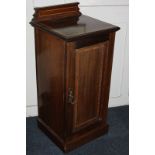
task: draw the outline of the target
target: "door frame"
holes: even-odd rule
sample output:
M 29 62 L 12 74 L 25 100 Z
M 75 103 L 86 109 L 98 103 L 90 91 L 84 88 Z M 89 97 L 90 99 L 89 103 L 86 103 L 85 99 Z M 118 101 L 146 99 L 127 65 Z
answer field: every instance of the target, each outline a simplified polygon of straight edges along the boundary
M 107 115 L 108 107 L 109 95 L 110 87 L 111 75 L 113 56 L 113 51 L 115 35 L 115 32 L 113 32 L 109 34 L 109 38 L 107 41 L 103 42 L 104 43 L 106 42 L 107 46 L 107 50 L 105 50 L 104 55 L 103 67 L 103 71 L 101 87 L 102 87 L 101 92 L 100 111 L 100 115 L 102 119 L 99 119 L 97 122 L 95 119 L 94 123 L 89 123 L 91 124 L 87 126 L 83 126 L 80 128 L 74 128 L 74 113 L 75 105 L 73 104 L 68 103 L 67 100 L 68 92 L 69 88 L 72 88 L 73 92 L 74 95 L 75 93 L 75 53 L 77 48 L 76 47 L 76 43 L 75 41 L 71 42 L 67 42 L 66 47 L 66 104 L 65 109 L 66 115 L 65 113 L 66 123 L 66 135 L 69 136 L 76 133 L 81 132 L 84 130 L 90 129 L 94 127 L 95 126 L 99 126 L 105 124 L 106 126 Z

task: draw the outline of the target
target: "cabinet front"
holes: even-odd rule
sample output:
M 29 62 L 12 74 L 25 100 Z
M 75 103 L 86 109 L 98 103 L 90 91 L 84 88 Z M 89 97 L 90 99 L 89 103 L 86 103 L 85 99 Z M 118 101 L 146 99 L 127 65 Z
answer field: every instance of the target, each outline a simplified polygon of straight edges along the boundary
M 102 122 L 103 116 L 102 109 L 103 111 L 102 96 L 103 91 L 102 86 L 104 71 L 104 67 L 106 59 L 106 57 L 108 49 L 108 41 L 104 42 L 98 43 L 97 44 L 80 48 L 76 49 L 73 43 L 68 45 L 67 58 L 67 85 L 66 83 L 67 89 L 66 88 L 67 98 L 67 104 L 69 109 L 70 107 L 70 110 L 67 115 L 71 120 L 69 121 L 70 131 L 71 132 L 73 133 L 99 123 L 100 122 Z

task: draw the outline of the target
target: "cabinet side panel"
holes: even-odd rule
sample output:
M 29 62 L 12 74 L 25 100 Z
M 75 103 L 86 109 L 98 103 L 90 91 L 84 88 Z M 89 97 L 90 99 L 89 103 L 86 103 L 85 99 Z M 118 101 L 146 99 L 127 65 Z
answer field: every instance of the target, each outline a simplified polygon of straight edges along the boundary
M 103 66 L 103 80 L 102 84 L 101 88 L 102 86 L 101 97 L 101 102 L 103 106 L 102 109 L 101 114 L 103 118 L 103 122 L 107 122 L 108 105 L 109 99 L 110 86 L 111 82 L 111 76 L 112 66 L 113 60 L 114 46 L 115 36 L 115 32 L 109 34 L 109 40 L 108 49 L 105 54 L 105 62 Z
M 64 71 L 65 65 L 65 42 L 62 40 L 50 34 L 39 29 L 35 29 L 36 45 L 36 60 L 37 76 L 38 98 L 38 107 L 39 119 L 40 119 L 56 134 L 62 137 L 63 135 L 64 127 L 63 123 L 64 115 L 64 75 L 65 69 Z

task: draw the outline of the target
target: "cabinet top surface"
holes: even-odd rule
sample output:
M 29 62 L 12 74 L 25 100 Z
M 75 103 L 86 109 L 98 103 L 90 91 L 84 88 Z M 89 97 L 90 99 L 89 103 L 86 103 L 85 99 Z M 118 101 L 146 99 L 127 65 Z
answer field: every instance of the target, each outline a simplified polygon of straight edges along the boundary
M 92 34 L 94 34 L 112 32 L 119 30 L 120 28 L 111 24 L 98 20 L 88 16 L 82 15 L 78 17 L 70 17 L 61 19 L 53 20 L 48 20 L 37 22 L 31 23 L 35 26 L 38 26 L 49 32 L 53 33 L 62 38 L 66 40 L 77 38 L 82 36 L 86 36 Z

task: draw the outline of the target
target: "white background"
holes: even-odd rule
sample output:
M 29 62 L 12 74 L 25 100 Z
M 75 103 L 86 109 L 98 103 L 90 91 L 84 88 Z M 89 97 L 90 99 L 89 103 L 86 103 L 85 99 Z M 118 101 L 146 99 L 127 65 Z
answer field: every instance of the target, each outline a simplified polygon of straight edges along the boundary
M 119 106 L 121 105 L 125 105 L 129 103 L 128 94 L 128 83 L 129 85 L 128 78 L 129 74 L 128 73 L 129 68 L 128 67 L 128 59 L 129 61 L 128 51 L 128 0 L 92 0 L 88 0 L 86 1 L 80 0 L 80 9 L 83 14 L 96 18 L 103 21 L 111 23 L 120 27 L 122 29 L 116 33 L 116 39 L 114 53 L 114 57 L 112 74 L 111 87 L 109 105 L 109 107 Z M 32 16 L 34 12 L 34 7 L 38 7 L 51 5 L 65 3 L 74 2 L 74 0 L 28 0 L 27 3 L 27 39 L 27 52 L 26 50 L 27 58 L 27 94 L 26 98 L 27 100 L 27 116 L 33 116 L 37 115 L 37 98 L 36 83 L 35 66 L 35 62 L 34 39 L 34 34 L 32 26 L 29 23 L 32 18 Z
M 0 39 L 1 44 L 0 49 L 0 117 L 0 155 L 26 155 L 26 119 L 25 120 L 26 112 L 26 63 L 26 26 L 25 22 L 26 16 L 25 10 L 26 6 L 24 1 L 18 0 L 14 1 L 9 1 L 9 6 L 7 1 L 1 1 L 0 18 L 1 20 Z M 154 155 L 155 153 L 154 145 L 155 133 L 155 99 L 154 95 L 155 85 L 155 48 L 154 40 L 155 28 L 155 22 L 154 18 L 155 12 L 154 5 L 154 1 L 149 0 L 145 1 L 137 1 L 130 1 L 130 33 L 129 37 L 130 47 L 130 75 L 130 135 L 130 148 L 129 155 Z

